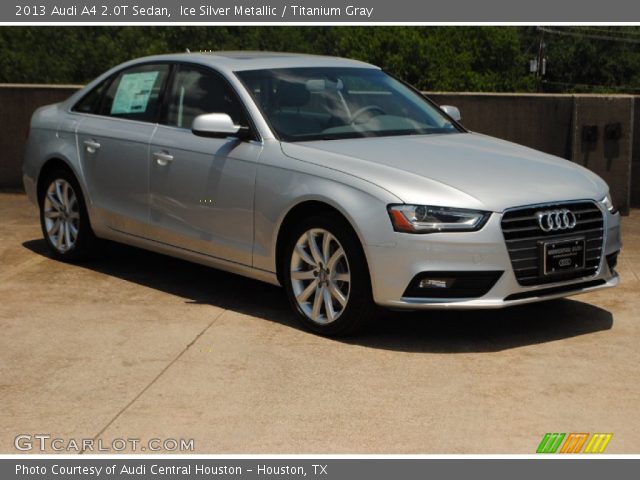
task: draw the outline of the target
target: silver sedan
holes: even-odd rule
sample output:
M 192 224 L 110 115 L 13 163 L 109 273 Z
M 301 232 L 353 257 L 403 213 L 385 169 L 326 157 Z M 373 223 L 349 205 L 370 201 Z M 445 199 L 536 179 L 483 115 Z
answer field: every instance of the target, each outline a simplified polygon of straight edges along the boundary
M 135 60 L 113 68 L 62 103 L 41 108 L 33 114 L 24 167 L 24 185 L 29 196 L 40 208 L 43 235 L 54 257 L 76 262 L 95 252 L 99 239 L 108 239 L 160 252 L 283 286 L 303 326 L 324 335 L 345 335 L 361 327 L 378 306 L 399 309 L 454 308 L 495 308 L 575 294 L 616 285 L 619 279 L 614 269 L 620 248 L 619 215 L 611 202 L 607 185 L 598 176 L 571 162 L 504 141 L 466 131 L 456 108 L 435 105 L 409 86 L 369 64 L 341 58 L 261 52 L 222 52 L 155 56 Z

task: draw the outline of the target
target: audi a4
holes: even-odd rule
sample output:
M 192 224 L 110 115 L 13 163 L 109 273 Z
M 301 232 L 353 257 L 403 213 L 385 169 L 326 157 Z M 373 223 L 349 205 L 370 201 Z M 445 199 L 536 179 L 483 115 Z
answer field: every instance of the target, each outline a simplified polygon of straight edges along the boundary
M 345 335 L 359 329 L 378 307 L 413 310 L 497 308 L 571 295 L 614 286 L 619 282 L 614 268 L 620 247 L 619 218 L 604 180 L 573 162 L 464 129 L 457 108 L 437 105 L 406 84 L 374 66 L 354 60 L 320 56 L 261 52 L 219 52 L 153 56 L 131 61 L 109 70 L 65 101 L 38 109 L 32 117 L 23 170 L 26 193 L 39 207 L 43 236 L 54 258 L 77 262 L 94 253 L 100 238 L 121 242 L 283 286 L 301 324 L 322 335 Z

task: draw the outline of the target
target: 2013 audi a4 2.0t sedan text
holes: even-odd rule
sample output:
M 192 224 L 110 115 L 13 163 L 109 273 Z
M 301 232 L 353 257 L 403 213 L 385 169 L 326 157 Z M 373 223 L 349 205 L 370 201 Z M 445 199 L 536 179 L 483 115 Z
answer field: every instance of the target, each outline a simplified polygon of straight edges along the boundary
M 24 184 L 30 199 L 39 205 L 44 238 L 55 258 L 76 262 L 90 254 L 101 237 L 193 261 L 283 286 L 299 319 L 307 328 L 325 335 L 348 334 L 358 329 L 378 306 L 399 309 L 456 308 L 497 308 L 569 295 L 617 285 L 616 260 L 620 248 L 619 219 L 605 182 L 582 166 L 534 150 L 465 130 L 455 107 L 438 107 L 418 92 L 374 66 L 353 60 L 321 56 L 257 52 L 158 55 L 131 61 L 110 70 L 62 103 L 41 108 L 33 114 L 24 167 Z

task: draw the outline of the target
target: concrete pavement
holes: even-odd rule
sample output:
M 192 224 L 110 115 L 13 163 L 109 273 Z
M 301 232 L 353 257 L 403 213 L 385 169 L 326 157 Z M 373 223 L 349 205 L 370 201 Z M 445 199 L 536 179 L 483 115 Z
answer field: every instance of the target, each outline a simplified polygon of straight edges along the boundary
M 640 453 L 640 322 L 640 209 L 623 219 L 624 250 L 620 260 L 621 285 L 616 289 L 541 304 L 487 312 L 388 313 L 375 321 L 363 335 L 347 341 L 321 338 L 297 329 L 282 289 L 204 267 L 123 246 L 109 244 L 102 259 L 80 266 L 60 263 L 48 258 L 38 225 L 37 210 L 20 194 L 0 194 L 0 438 L 0 453 L 18 453 L 13 442 L 18 434 L 45 434 L 64 439 L 101 439 L 106 446 L 119 437 L 140 439 L 143 445 L 151 438 L 193 439 L 195 453 L 533 453 L 545 432 L 614 432 L 606 453 Z

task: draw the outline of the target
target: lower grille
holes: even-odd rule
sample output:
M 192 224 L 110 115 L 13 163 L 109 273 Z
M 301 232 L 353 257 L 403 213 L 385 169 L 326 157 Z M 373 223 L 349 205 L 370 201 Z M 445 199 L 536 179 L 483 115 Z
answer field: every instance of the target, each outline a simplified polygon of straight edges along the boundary
M 576 292 L 589 288 L 603 285 L 607 282 L 604 280 L 593 280 L 585 282 L 557 287 L 553 287 L 518 293 L 507 296 L 504 300 L 507 301 L 518 300 L 532 298 L 541 298 L 547 296 Z
M 502 229 L 516 279 L 523 286 L 533 286 L 586 277 L 596 274 L 601 262 L 603 242 L 604 224 L 602 212 L 594 202 L 588 201 L 581 202 L 550 204 L 522 207 L 511 209 L 504 213 L 501 224 Z M 553 240 L 573 239 L 577 237 L 585 237 L 585 265 L 583 269 L 549 275 L 542 275 L 542 262 L 541 243 Z M 540 227 L 536 214 L 540 211 L 565 208 L 569 210 L 575 215 L 577 222 L 574 228 L 563 231 L 556 231 L 544 232 Z

